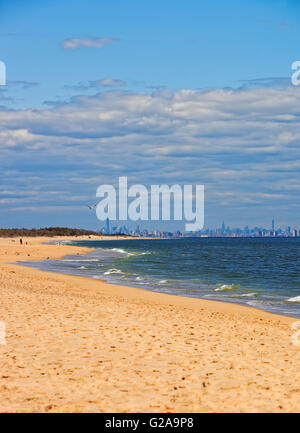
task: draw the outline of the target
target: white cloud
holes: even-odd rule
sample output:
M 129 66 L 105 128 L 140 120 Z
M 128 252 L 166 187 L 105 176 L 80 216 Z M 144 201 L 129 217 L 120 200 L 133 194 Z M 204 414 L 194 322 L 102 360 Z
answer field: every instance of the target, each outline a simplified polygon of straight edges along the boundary
M 200 91 L 183 90 L 173 93 L 168 90 L 159 91 L 151 94 L 120 91 L 106 91 L 93 96 L 79 96 L 71 98 L 69 102 L 51 109 L 0 110 L 0 150 L 3 163 L 14 168 L 11 174 L 3 175 L 7 182 L 3 187 L 7 190 L 7 185 L 14 186 L 18 179 L 22 179 L 22 187 L 29 189 L 38 183 L 47 196 L 47 190 L 57 190 L 57 202 L 63 194 L 73 196 L 84 197 L 94 193 L 98 184 L 115 182 L 120 175 L 128 175 L 130 183 L 205 183 L 207 194 L 208 212 L 220 214 L 220 209 L 229 208 L 232 214 L 243 206 L 261 206 L 261 213 L 265 207 L 288 209 L 294 207 L 299 193 L 300 127 L 300 89 L 296 88 L 281 89 L 221 90 Z M 51 206 L 55 206 L 55 196 L 51 195 Z M 24 175 L 24 167 L 28 169 L 28 174 Z
M 62 48 L 69 50 L 74 50 L 83 47 L 89 47 L 93 48 L 100 49 L 109 44 L 120 41 L 119 40 L 119 39 L 108 37 L 100 37 L 96 38 L 85 39 L 79 38 L 69 38 L 64 40 L 61 44 Z
M 95 83 L 98 85 L 106 87 L 118 87 L 126 85 L 127 84 L 123 81 L 118 79 L 109 78 L 105 78 L 94 82 L 91 83 Z
M 96 88 L 99 87 L 119 87 L 126 86 L 126 82 L 122 80 L 108 77 L 107 78 L 96 80 L 91 80 L 87 83 L 80 83 L 73 85 L 65 85 L 65 88 L 78 91 L 83 91 Z M 55 105 L 53 101 L 50 105 Z

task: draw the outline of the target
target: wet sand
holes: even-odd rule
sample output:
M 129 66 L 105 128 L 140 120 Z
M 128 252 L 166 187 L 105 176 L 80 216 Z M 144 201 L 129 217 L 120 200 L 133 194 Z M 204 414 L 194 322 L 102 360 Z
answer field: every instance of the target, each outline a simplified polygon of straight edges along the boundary
M 0 239 L 0 320 L 6 324 L 6 345 L 0 345 L 0 412 L 300 412 L 300 346 L 293 345 L 291 325 L 298 320 L 238 305 L 161 294 L 129 287 L 118 286 L 87 278 L 50 273 L 9 263 L 24 260 L 41 260 L 49 258 L 60 258 L 68 254 L 81 254 L 89 250 L 81 247 L 41 244 L 54 240 L 47 238 L 23 238 L 23 246 L 17 239 Z

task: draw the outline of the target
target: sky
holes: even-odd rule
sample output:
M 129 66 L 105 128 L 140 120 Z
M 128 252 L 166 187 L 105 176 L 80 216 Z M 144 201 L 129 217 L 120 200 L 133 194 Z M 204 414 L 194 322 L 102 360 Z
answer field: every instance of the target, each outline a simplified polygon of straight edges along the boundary
M 86 205 L 96 203 L 96 188 L 102 184 L 117 184 L 119 176 L 128 176 L 128 184 L 205 184 L 205 227 L 218 227 L 223 221 L 233 227 L 249 225 L 269 227 L 274 216 L 276 226 L 300 227 L 299 214 L 299 191 L 300 87 L 291 86 L 292 63 L 300 59 L 299 36 L 300 2 L 289 0 L 185 0 L 152 0 L 147 2 L 134 0 L 43 0 L 0 0 L 0 60 L 6 63 L 6 86 L 0 86 L 0 227 L 31 227 L 64 226 L 97 229 L 103 226 Z

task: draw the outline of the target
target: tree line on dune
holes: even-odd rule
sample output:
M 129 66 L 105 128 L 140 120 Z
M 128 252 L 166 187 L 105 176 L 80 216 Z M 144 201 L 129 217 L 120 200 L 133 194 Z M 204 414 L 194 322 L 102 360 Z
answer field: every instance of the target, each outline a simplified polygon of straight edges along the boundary
M 80 229 L 64 227 L 45 227 L 47 228 L 31 229 L 27 229 L 23 228 L 21 229 L 17 228 L 5 229 L 0 229 L 0 237 L 34 237 L 43 236 L 47 237 L 64 236 L 81 236 L 85 235 L 90 236 L 90 235 L 99 236 L 106 236 L 95 231 Z M 108 236 L 113 236 L 112 234 Z

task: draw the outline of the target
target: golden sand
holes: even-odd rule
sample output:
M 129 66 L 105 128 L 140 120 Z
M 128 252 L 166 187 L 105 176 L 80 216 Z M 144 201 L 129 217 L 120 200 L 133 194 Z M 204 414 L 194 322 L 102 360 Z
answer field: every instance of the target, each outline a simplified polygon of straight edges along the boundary
M 291 325 L 296 319 L 275 315 L 248 307 L 155 293 L 128 287 L 112 285 L 93 279 L 51 273 L 7 263 L 22 260 L 33 260 L 62 257 L 67 254 L 84 253 L 87 249 L 71 246 L 44 245 L 40 243 L 54 239 L 23 239 L 23 245 L 19 245 L 18 239 L 0 239 L 0 320 L 6 324 L 6 345 L 0 345 L 0 412 L 298 412 L 300 408 L 300 346 L 293 345 Z

